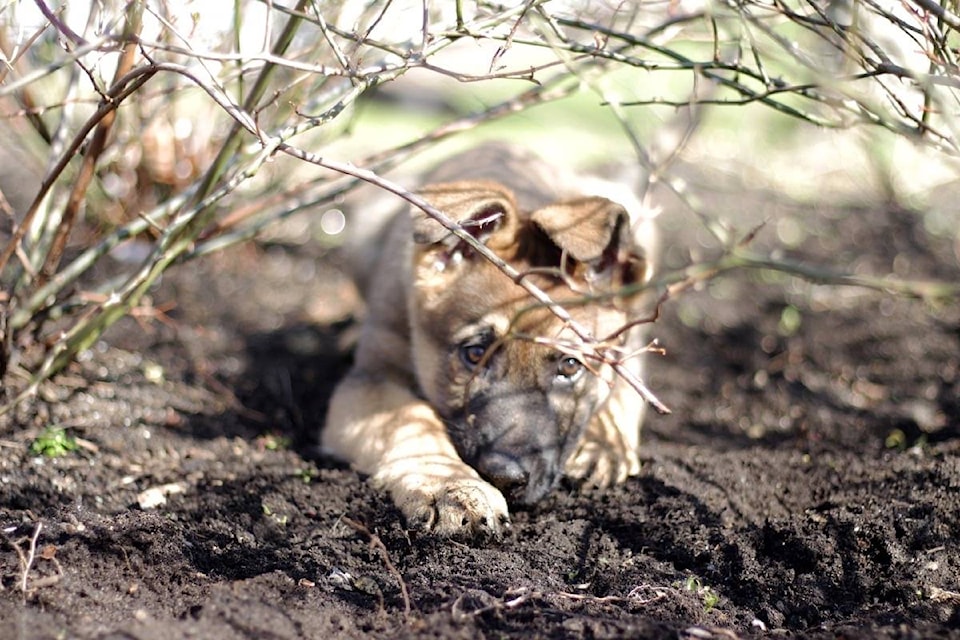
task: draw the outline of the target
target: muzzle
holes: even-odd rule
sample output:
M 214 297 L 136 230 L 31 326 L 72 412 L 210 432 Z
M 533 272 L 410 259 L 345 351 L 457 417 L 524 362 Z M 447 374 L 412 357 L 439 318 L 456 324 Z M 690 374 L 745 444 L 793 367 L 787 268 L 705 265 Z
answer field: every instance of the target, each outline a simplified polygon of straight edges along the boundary
M 463 439 L 475 443 L 460 452 L 464 459 L 488 481 L 502 491 L 509 502 L 515 505 L 532 505 L 547 495 L 557 484 L 562 474 L 563 439 L 557 418 L 541 393 L 512 390 L 499 392 L 496 385 L 471 400 Z

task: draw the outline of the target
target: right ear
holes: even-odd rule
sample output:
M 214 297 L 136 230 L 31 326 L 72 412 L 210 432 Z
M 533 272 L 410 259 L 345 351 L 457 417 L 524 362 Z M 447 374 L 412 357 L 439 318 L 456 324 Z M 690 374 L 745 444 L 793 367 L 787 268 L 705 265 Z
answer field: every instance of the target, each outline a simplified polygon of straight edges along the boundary
M 423 198 L 461 226 L 476 239 L 494 249 L 507 246 L 513 241 L 517 224 L 517 213 L 514 195 L 510 190 L 495 182 L 483 181 L 463 181 L 426 186 L 420 193 Z M 469 245 L 419 208 L 414 208 L 412 212 L 414 241 L 418 246 L 417 251 L 422 254 L 429 254 L 436 260 L 435 269 L 441 270 L 466 258 L 471 258 L 474 254 Z
M 531 219 L 550 239 L 555 245 L 569 256 L 575 264 L 583 266 L 575 271 L 590 284 L 614 292 L 628 285 L 645 283 L 650 277 L 650 267 L 643 249 L 637 246 L 631 236 L 629 214 L 623 206 L 603 197 L 589 196 L 554 203 L 531 213 Z

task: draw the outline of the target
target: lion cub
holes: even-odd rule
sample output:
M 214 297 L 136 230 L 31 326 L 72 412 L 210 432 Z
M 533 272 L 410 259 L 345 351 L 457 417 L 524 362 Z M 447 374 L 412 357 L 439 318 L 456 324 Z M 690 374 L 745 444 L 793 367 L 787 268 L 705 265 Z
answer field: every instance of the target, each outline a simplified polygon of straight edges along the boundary
M 634 389 L 603 362 L 583 359 L 576 348 L 578 337 L 566 324 L 497 267 L 425 214 L 408 206 L 391 216 L 377 239 L 368 239 L 357 251 L 370 259 L 358 271 L 368 305 L 351 371 L 335 390 L 322 434 L 322 447 L 387 489 L 410 526 L 445 535 L 497 534 L 509 524 L 508 504 L 531 505 L 547 495 L 564 475 L 603 487 L 639 472 L 638 447 L 644 402 Z M 619 187 L 593 179 L 571 177 L 530 154 L 502 145 L 487 145 L 450 159 L 431 175 L 419 194 L 561 305 L 597 339 L 612 335 L 625 355 L 644 351 L 643 327 L 617 331 L 637 318 L 641 285 L 650 279 L 654 234 L 651 214 L 622 186 L 616 202 L 589 191 L 611 193 Z M 641 357 L 626 358 L 623 364 L 639 377 Z

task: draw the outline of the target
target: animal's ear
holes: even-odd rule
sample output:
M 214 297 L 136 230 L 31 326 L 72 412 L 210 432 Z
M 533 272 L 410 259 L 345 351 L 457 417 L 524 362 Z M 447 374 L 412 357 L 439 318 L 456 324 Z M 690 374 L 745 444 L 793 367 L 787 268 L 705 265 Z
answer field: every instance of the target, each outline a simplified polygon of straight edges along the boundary
M 617 203 L 602 197 L 583 197 L 556 203 L 540 209 L 531 214 L 531 220 L 566 256 L 576 262 L 571 266 L 576 274 L 581 274 L 588 283 L 612 290 L 616 290 L 622 287 L 645 282 L 649 277 L 649 265 L 643 251 L 633 239 L 630 227 L 630 218 L 625 208 Z
M 426 186 L 420 193 L 422 197 L 457 223 L 478 240 L 494 248 L 501 243 L 508 243 L 511 238 L 498 239 L 512 231 L 516 225 L 516 205 L 513 193 L 498 183 L 485 181 L 463 181 Z M 413 211 L 414 242 L 421 245 L 436 245 L 450 255 L 459 257 L 472 254 L 467 243 L 417 207 Z

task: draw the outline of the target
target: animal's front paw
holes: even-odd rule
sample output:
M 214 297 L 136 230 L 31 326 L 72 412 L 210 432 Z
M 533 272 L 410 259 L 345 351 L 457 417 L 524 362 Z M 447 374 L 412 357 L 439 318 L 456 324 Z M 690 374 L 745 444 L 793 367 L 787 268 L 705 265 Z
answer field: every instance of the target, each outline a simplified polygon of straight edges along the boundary
M 478 478 L 462 477 L 440 479 L 428 476 L 420 476 L 415 478 L 407 477 L 402 483 L 390 488 L 391 495 L 411 528 L 423 530 L 447 537 L 468 538 L 499 536 L 510 526 L 508 507 L 503 494 L 490 484 Z
M 598 416 L 589 426 L 579 447 L 565 465 L 565 474 L 569 477 L 580 480 L 586 485 L 604 488 L 625 481 L 629 476 L 638 475 L 641 466 L 636 448 L 628 443 L 619 429 L 608 419 Z
M 622 448 L 616 449 L 609 449 L 602 443 L 594 441 L 585 441 L 566 465 L 565 471 L 567 476 L 580 480 L 587 486 L 604 488 L 623 482 L 630 476 L 639 474 L 640 469 L 640 461 L 636 452 Z

